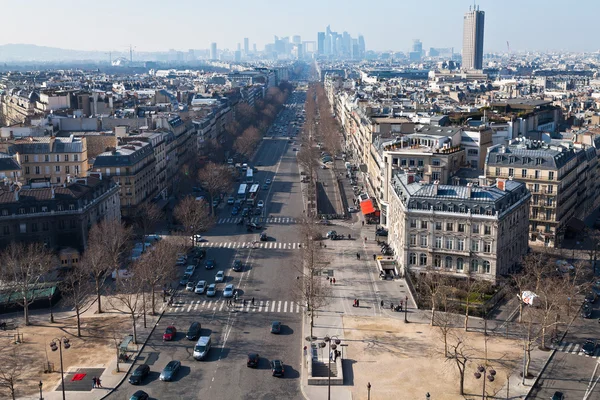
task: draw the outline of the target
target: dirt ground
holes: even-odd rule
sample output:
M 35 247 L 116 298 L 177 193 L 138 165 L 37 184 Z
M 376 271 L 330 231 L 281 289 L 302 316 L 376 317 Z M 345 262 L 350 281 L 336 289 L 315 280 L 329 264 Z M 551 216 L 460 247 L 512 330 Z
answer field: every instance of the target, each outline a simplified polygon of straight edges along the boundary
M 120 343 L 122 336 L 122 332 L 126 332 L 131 326 L 128 318 L 118 314 L 106 313 L 99 316 L 82 318 L 82 337 L 78 339 L 77 335 L 75 317 L 41 325 L 21 326 L 17 329 L 0 331 L 0 362 L 3 366 L 12 361 L 9 357 L 16 355 L 21 364 L 22 370 L 18 377 L 16 396 L 21 397 L 39 393 L 38 382 L 43 381 L 44 391 L 53 390 L 60 382 L 60 364 L 59 351 L 53 352 L 48 344 L 55 338 L 68 337 L 72 346 L 68 349 L 63 348 L 63 362 L 65 374 L 72 367 L 91 367 L 106 368 L 111 360 L 116 359 L 116 350 L 114 338 Z M 22 344 L 15 344 L 16 333 L 23 335 Z M 48 362 L 53 364 L 53 372 L 46 373 Z
M 355 361 L 352 368 L 353 399 L 367 399 L 367 382 L 371 383 L 371 399 L 424 399 L 427 392 L 431 394 L 431 399 L 440 400 L 481 398 L 482 392 L 483 377 L 478 380 L 473 376 L 480 364 L 491 366 L 496 372 L 494 383 L 486 381 L 486 392 L 490 396 L 498 392 L 506 382 L 508 376 L 522 361 L 522 347 L 519 341 L 487 336 L 487 364 L 485 354 L 485 338 L 483 334 L 453 330 L 448 335 L 448 344 L 457 342 L 457 337 L 463 338 L 469 359 L 465 374 L 465 396 L 459 395 L 459 375 L 455 360 L 444 358 L 444 345 L 440 328 L 427 325 L 380 318 L 367 318 L 343 317 L 347 359 Z

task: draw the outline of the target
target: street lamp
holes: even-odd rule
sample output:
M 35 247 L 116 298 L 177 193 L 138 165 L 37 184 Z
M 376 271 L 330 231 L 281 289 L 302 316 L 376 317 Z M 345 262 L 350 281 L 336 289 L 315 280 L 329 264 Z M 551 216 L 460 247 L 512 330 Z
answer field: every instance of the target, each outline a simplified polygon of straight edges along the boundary
M 370 400 L 370 395 L 371 385 L 369 381 L 367 385 L 368 393 L 368 400 Z
M 408 296 L 406 296 L 405 299 L 405 314 L 404 318 L 405 316 L 404 322 L 407 323 L 408 323 L 407 317 L 408 303 Z
M 426 394 L 426 400 L 430 400 L 430 396 L 431 397 L 428 391 Z
M 41 380 L 38 385 L 39 387 L 40 394 L 40 398 L 38 399 L 43 400 L 42 393 L 43 384 Z
M 50 343 L 50 347 L 52 351 L 59 350 L 60 364 L 61 372 L 61 378 L 62 396 L 63 400 L 66 400 L 64 384 L 64 374 L 63 363 L 62 350 L 63 344 L 66 350 L 71 346 L 68 338 L 64 337 L 59 338 L 54 338 Z
M 330 337 L 326 335 L 323 339 L 325 341 L 321 344 L 321 348 L 322 347 L 328 346 L 329 361 L 328 362 L 328 400 L 331 400 L 331 391 L 330 393 L 331 385 L 331 380 L 330 382 L 331 376 L 331 358 L 332 360 L 331 350 L 336 351 L 337 346 L 341 344 L 341 340 L 335 336 Z M 334 342 L 333 344 L 331 343 L 332 339 Z
M 48 297 L 49 301 L 50 317 L 50 322 L 53 323 L 54 323 L 54 319 L 52 305 L 52 292 Z
M 476 379 L 484 378 L 483 381 L 482 400 L 485 400 L 486 396 L 485 388 L 486 382 L 486 377 L 492 383 L 495 379 L 496 371 L 491 367 L 480 365 L 477 369 L 477 370 L 474 374 L 474 375 Z M 486 375 L 487 372 L 487 377 Z

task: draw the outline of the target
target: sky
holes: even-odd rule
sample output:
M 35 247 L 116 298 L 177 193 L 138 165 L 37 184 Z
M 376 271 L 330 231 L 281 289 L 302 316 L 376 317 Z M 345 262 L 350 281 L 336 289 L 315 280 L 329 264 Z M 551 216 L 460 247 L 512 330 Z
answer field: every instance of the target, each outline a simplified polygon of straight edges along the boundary
M 454 47 L 456 53 L 461 50 L 463 15 L 473 3 L 465 0 L 305 0 L 298 1 L 274 0 L 230 0 L 226 1 L 200 0 L 106 0 L 90 2 L 79 0 L 63 0 L 59 2 L 44 0 L 0 0 L 0 44 L 19 43 L 82 50 L 125 51 L 131 44 L 138 51 L 153 51 L 206 49 L 215 41 L 219 48 L 235 49 L 247 36 L 261 50 L 266 43 L 272 43 L 274 35 L 285 36 L 301 35 L 303 41 L 316 41 L 318 31 L 324 31 L 328 23 L 333 31 L 350 33 L 355 38 L 360 34 L 364 34 L 367 50 L 409 51 L 414 39 L 421 39 L 424 50 L 434 47 Z M 481 0 L 476 3 L 486 13 L 484 52 L 506 51 L 508 40 L 512 51 L 597 51 L 600 47 L 595 20 L 600 13 L 600 0 Z

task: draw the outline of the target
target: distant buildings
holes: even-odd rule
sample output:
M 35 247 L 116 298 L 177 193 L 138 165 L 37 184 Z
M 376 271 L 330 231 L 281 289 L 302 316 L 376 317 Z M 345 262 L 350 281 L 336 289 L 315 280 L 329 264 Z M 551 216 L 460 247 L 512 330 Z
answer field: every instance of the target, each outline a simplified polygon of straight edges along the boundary
M 211 43 L 210 52 L 210 59 L 213 60 L 218 60 L 217 47 L 217 43 L 213 43 L 215 42 Z
M 484 27 L 485 13 L 474 6 L 473 9 L 464 14 L 463 39 L 462 66 L 464 70 L 481 70 L 483 67 L 483 55 L 484 33 Z

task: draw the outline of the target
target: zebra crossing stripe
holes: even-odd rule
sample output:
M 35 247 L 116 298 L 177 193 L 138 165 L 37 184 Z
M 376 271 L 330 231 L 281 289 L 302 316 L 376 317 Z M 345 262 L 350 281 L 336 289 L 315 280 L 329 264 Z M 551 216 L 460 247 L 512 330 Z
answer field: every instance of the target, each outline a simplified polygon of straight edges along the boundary
M 282 312 L 286 313 L 287 311 L 287 301 L 285 301 L 284 304 L 284 311 Z
M 281 308 L 282 302 L 280 301 L 279 300 L 278 305 L 277 312 L 281 312 Z
M 263 301 L 260 301 L 259 308 L 258 306 L 258 311 L 261 312 L 262 310 L 263 305 Z
M 195 305 L 194 308 L 194 310 L 195 312 L 198 308 L 200 301 L 198 300 Z
M 189 308 L 188 306 L 187 312 L 190 312 L 193 305 L 193 304 L 190 303 Z
M 223 311 L 222 310 L 224 306 L 224 302 L 221 302 L 219 309 L 219 311 Z
M 299 313 L 300 309 L 300 308 L 299 304 L 296 304 L 296 313 Z
M 272 303 L 271 312 L 274 312 L 276 304 L 276 301 L 273 301 Z

